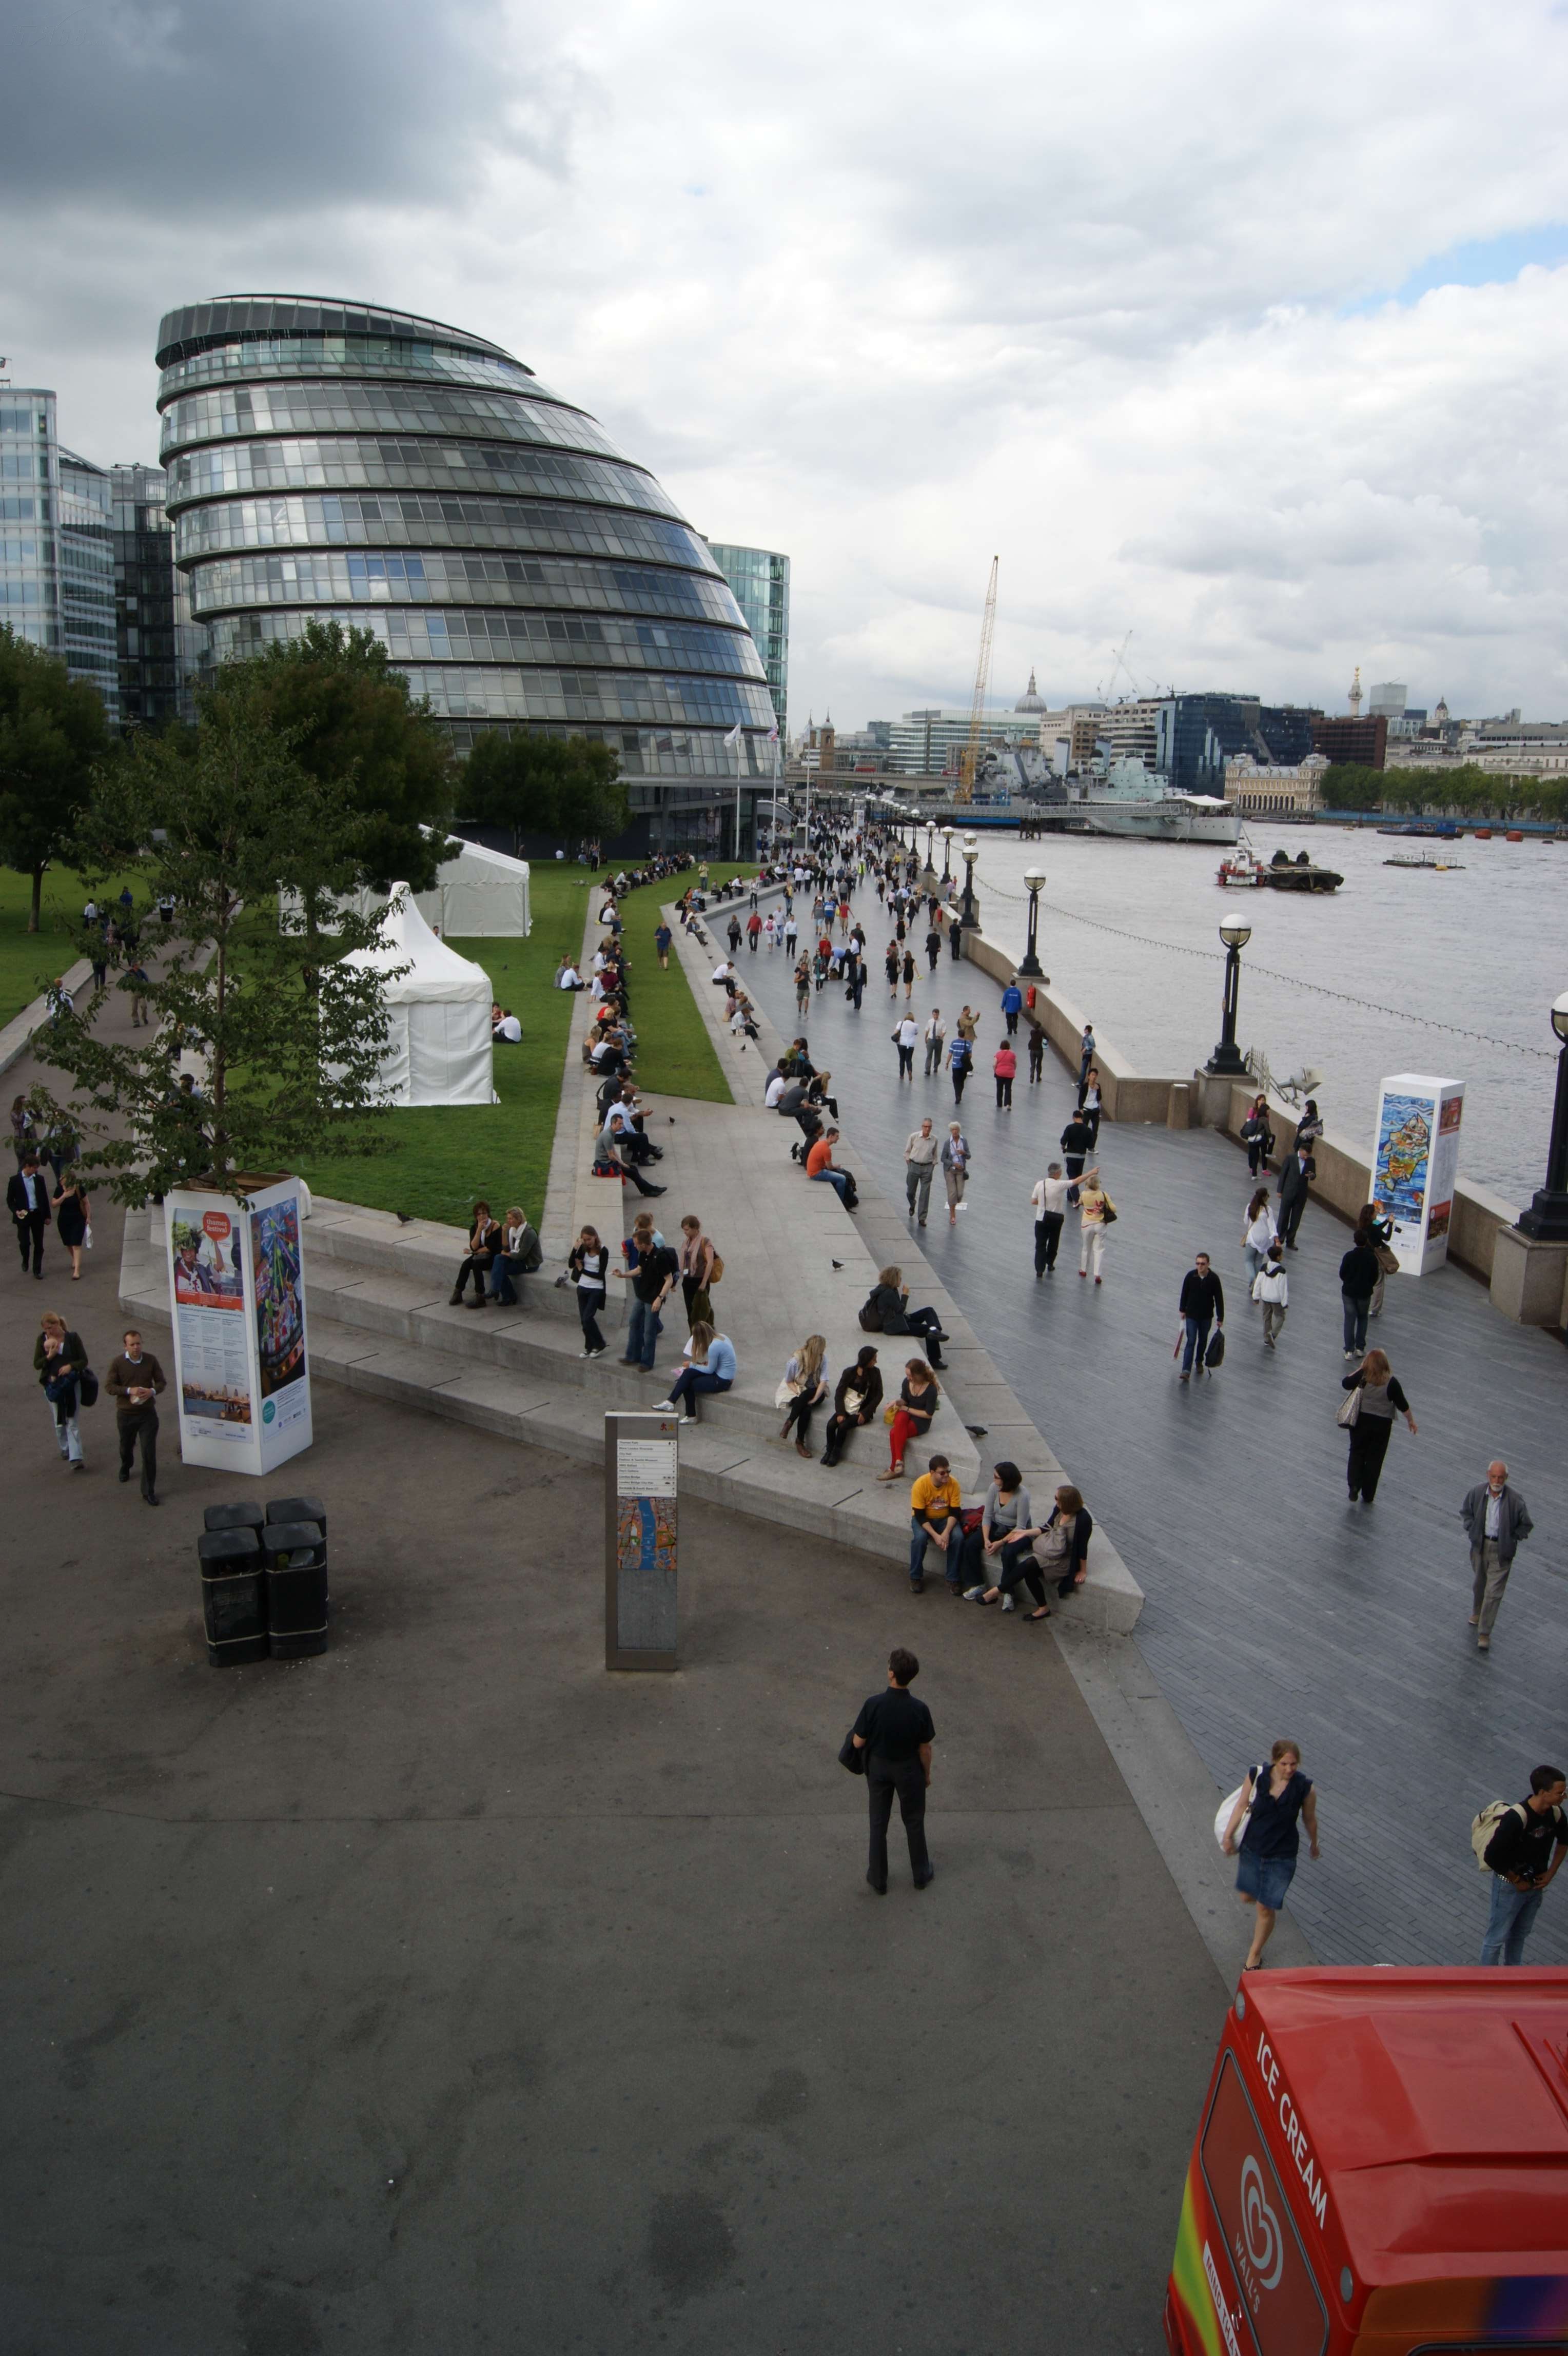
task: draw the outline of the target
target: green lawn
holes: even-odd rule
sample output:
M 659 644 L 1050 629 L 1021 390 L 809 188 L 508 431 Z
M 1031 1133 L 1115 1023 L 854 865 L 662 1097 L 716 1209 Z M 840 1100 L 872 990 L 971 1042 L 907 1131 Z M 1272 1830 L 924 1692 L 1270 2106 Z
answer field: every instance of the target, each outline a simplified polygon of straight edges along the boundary
M 0 1025 L 5 1024 L 77 958 L 76 936 L 87 890 L 77 876 L 64 869 L 48 871 L 44 880 L 39 933 L 31 935 L 26 930 L 32 898 L 30 878 L 0 867 Z M 121 887 L 119 878 L 98 895 L 113 897 Z
M 589 877 L 581 867 L 534 863 L 530 888 L 533 929 L 527 941 L 451 940 L 451 948 L 486 968 L 496 998 L 517 1012 L 523 1028 L 522 1044 L 494 1051 L 495 1084 L 501 1101 L 493 1107 L 411 1108 L 387 1116 L 397 1150 L 381 1157 L 321 1162 L 300 1173 L 319 1194 L 456 1226 L 466 1225 L 474 1198 L 483 1195 L 498 1213 L 519 1202 L 536 1223 L 542 1213 L 574 999 L 549 987 L 562 953 L 581 954 Z M 675 957 L 668 972 L 660 971 L 652 940 L 660 897 L 674 895 L 668 883 L 634 893 L 623 905 L 633 1017 L 639 1038 L 638 1080 L 651 1091 L 731 1102 L 731 1093 Z M 711 879 L 717 883 L 736 870 L 714 864 Z

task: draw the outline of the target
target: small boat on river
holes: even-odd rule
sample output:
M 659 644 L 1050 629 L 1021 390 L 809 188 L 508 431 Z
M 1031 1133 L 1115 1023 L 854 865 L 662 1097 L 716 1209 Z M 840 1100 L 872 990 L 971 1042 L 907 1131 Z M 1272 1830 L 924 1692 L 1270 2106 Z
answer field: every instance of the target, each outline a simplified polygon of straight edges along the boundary
M 1464 862 L 1434 860 L 1429 857 L 1406 857 L 1393 856 L 1384 860 L 1383 864 L 1387 867 L 1432 872 L 1463 872 Z
M 1282 848 L 1276 851 L 1259 879 L 1263 885 L 1275 890 L 1318 894 L 1331 893 L 1343 884 L 1344 877 L 1337 872 L 1315 864 L 1306 851 L 1299 852 L 1294 860 Z

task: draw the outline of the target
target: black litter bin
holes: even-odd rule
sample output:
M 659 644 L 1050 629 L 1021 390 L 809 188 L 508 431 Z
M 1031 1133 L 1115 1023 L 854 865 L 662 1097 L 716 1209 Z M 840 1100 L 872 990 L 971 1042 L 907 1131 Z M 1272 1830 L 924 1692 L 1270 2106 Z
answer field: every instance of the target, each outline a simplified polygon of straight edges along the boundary
M 239 1527 L 205 1532 L 197 1540 L 202 1581 L 204 1618 L 209 1662 L 212 1665 L 239 1665 L 268 1657 L 266 1573 L 258 1536 L 253 1528 Z
M 328 1641 L 328 1580 L 326 1536 L 318 1522 L 268 1522 L 262 1535 L 265 1563 L 266 1607 L 271 1657 L 295 1660 L 326 1652 Z
M 326 1537 L 328 1530 L 328 1515 L 323 1501 L 310 1497 L 289 1497 L 268 1501 L 265 1510 L 265 1524 L 314 1522 L 319 1526 L 322 1536 Z
M 210 1505 L 204 1510 L 204 1530 L 210 1532 L 246 1528 L 260 1533 L 264 1526 L 263 1510 L 253 1503 Z

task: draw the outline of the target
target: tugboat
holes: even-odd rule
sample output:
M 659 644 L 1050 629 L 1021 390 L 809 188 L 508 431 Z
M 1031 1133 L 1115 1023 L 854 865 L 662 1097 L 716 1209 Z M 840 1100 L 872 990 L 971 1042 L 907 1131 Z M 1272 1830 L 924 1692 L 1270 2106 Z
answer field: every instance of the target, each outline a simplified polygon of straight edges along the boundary
M 1224 889 L 1258 888 L 1267 880 L 1265 868 L 1250 841 L 1243 835 L 1238 849 L 1222 861 L 1218 871 L 1218 882 Z
M 1283 848 L 1276 851 L 1259 880 L 1268 887 L 1277 890 L 1315 894 L 1332 893 L 1342 884 L 1344 877 L 1337 872 L 1315 865 L 1307 852 L 1299 852 L 1294 862 Z

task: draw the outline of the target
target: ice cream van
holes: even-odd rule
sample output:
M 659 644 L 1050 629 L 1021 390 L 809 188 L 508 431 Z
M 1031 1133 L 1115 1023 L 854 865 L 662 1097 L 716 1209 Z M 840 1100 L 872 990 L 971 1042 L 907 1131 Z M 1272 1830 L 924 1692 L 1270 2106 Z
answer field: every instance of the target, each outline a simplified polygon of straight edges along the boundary
M 1164 2315 L 1171 2356 L 1423 2356 L 1444 2351 L 1498 2356 L 1568 2355 L 1568 1969 L 1319 1969 L 1247 1973 L 1230 2008 L 1191 2155 Z

